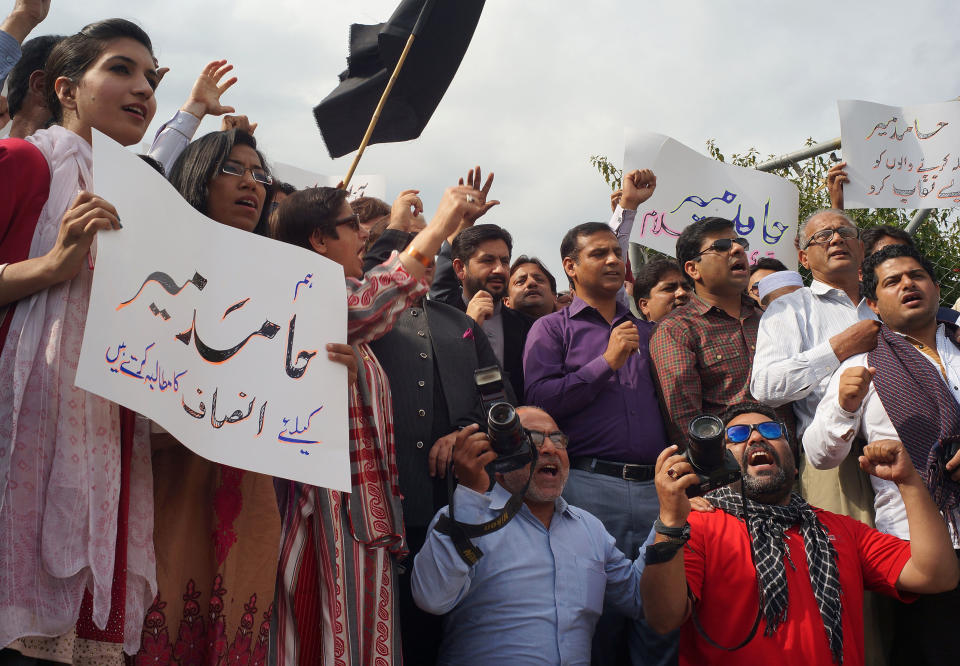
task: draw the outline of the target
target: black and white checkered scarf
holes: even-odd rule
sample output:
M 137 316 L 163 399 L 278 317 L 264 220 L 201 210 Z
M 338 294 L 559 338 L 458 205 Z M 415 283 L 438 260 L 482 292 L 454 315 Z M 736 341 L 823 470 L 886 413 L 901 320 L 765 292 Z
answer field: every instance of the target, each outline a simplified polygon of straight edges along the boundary
M 789 599 L 785 562 L 796 568 L 790 557 L 784 534 L 787 528 L 797 525 L 803 539 L 811 583 L 834 659 L 839 665 L 843 662 L 843 644 L 841 610 L 841 589 L 838 575 L 837 554 L 828 537 L 828 533 L 808 503 L 795 493 L 791 495 L 789 504 L 785 506 L 763 504 L 744 498 L 725 486 L 706 496 L 714 506 L 744 521 L 751 539 L 762 611 L 766 624 L 765 635 L 771 636 L 786 618 Z M 744 501 L 747 505 L 745 519 Z

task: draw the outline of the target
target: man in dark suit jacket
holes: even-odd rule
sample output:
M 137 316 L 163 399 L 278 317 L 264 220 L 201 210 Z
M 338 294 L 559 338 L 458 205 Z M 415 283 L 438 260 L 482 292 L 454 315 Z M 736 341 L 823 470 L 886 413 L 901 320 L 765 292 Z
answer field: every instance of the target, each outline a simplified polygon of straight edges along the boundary
M 444 243 L 437 258 L 437 270 L 430 293 L 430 299 L 446 303 L 461 310 L 478 323 L 487 337 L 521 404 L 523 404 L 523 350 L 533 319 L 519 312 L 503 306 L 502 299 L 507 296 L 512 246 L 512 238 L 507 231 L 494 224 L 477 224 L 461 230 L 450 245 Z
M 472 319 L 459 310 L 440 302 L 424 299 L 412 305 L 398 318 L 391 331 L 370 345 L 389 378 L 392 396 L 399 482 L 410 558 L 408 569 L 412 571 L 412 559 L 425 542 L 428 526 L 437 510 L 449 503 L 445 478 L 452 455 L 452 446 L 458 429 L 471 423 L 484 423 L 478 392 L 473 380 L 474 370 L 499 364 L 485 334 Z M 412 601 L 409 572 L 399 575 L 400 608 L 403 619 L 402 643 L 405 662 L 411 664 L 432 664 L 437 658 L 438 637 L 443 635 L 440 618 L 421 611 Z M 372 245 L 364 258 L 364 271 L 386 260 L 394 250 L 403 251 L 415 234 L 389 227 Z M 508 382 L 504 387 L 510 399 L 515 400 Z

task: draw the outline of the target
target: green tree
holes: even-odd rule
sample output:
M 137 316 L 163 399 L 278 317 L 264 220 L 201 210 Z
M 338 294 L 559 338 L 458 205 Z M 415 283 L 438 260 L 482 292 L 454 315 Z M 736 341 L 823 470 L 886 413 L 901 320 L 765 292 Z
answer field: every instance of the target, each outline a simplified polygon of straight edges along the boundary
M 952 209 L 937 209 L 922 223 L 914 237 L 917 246 L 935 265 L 941 285 L 941 301 L 952 306 L 960 296 L 960 216 Z M 825 185 L 825 176 L 835 156 L 831 153 L 809 158 L 797 164 L 797 168 L 783 168 L 771 172 L 794 183 L 799 189 L 799 219 L 802 220 L 817 210 L 830 207 L 829 194 Z M 882 224 L 887 224 L 904 228 L 916 212 L 903 209 L 850 209 L 845 212 L 862 228 Z M 759 164 L 776 156 L 772 154 L 763 159 L 759 150 L 753 147 L 742 153 L 733 153 L 727 158 L 711 138 L 706 144 L 708 155 L 719 161 L 743 167 L 754 168 Z M 589 160 L 613 191 L 619 188 L 623 171 L 604 156 L 595 154 Z M 817 143 L 813 138 L 807 138 L 806 147 Z

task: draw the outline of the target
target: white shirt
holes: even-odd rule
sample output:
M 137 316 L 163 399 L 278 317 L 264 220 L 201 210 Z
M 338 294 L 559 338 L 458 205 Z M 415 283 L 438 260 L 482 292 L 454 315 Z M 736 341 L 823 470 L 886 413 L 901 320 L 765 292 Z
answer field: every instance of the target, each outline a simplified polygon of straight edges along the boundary
M 819 470 L 837 467 L 848 454 L 855 436 L 859 433 L 868 443 L 883 439 L 900 439 L 880 399 L 872 382 L 859 409 L 850 413 L 839 405 L 839 379 L 844 369 L 857 366 L 868 367 L 868 353 L 853 356 L 844 361 L 832 378 L 815 414 L 815 418 L 803 435 L 803 445 L 808 461 Z M 878 530 L 909 541 L 909 532 L 905 508 L 898 488 L 895 483 L 870 476 L 875 495 L 876 526 Z M 960 403 L 960 351 L 947 337 L 942 323 L 937 330 L 937 351 L 947 373 L 948 386 L 955 399 Z M 956 533 L 951 532 L 954 548 L 960 548 L 960 542 Z M 924 354 L 928 361 L 940 371 L 934 360 Z M 960 510 L 956 515 L 960 521 Z
M 862 319 L 877 318 L 862 299 L 858 306 L 852 302 L 845 292 L 814 279 L 809 288 L 802 288 L 779 298 L 772 302 L 761 318 L 751 376 L 750 392 L 760 402 L 777 407 L 792 401 L 797 418 L 797 434 L 801 435 L 810 423 L 830 378 L 841 364 L 830 344 L 829 339 Z

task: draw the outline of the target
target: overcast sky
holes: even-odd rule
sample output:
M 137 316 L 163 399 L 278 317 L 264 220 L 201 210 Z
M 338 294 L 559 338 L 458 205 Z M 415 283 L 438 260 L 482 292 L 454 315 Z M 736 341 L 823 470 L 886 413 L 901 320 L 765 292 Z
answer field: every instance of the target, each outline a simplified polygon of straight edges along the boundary
M 703 153 L 709 137 L 727 154 L 756 146 L 764 156 L 797 150 L 808 136 L 822 141 L 840 135 L 836 99 L 849 98 L 898 105 L 938 102 L 960 95 L 960 4 L 956 0 L 866 1 L 861 2 L 728 0 L 659 3 L 630 0 L 489 0 L 457 76 L 420 139 L 408 143 L 375 145 L 367 149 L 358 171 L 387 177 L 388 198 L 408 187 L 420 188 L 429 215 L 443 190 L 476 163 L 496 174 L 492 196 L 503 202 L 483 219 L 505 226 L 515 236 L 514 254 L 538 254 L 560 275 L 559 242 L 565 230 L 582 221 L 607 219 L 609 189 L 588 161 L 591 154 L 607 154 L 618 166 L 622 160 L 624 126 L 667 134 Z M 259 123 L 256 136 L 268 158 L 324 174 L 344 174 L 353 155 L 330 161 L 310 110 L 333 89 L 346 64 L 348 25 L 387 20 L 398 0 L 169 0 L 157 2 L 105 0 L 53 1 L 49 18 L 32 34 L 71 33 L 94 20 L 117 16 L 137 21 L 151 35 L 160 64 L 172 67 L 158 92 L 158 111 L 146 140 L 182 104 L 203 64 L 217 58 L 229 58 L 240 81 L 223 99 Z M 199 133 L 219 128 L 219 119 L 206 119 Z M 14 2 L 4 0 L 0 7 L 8 11 Z

